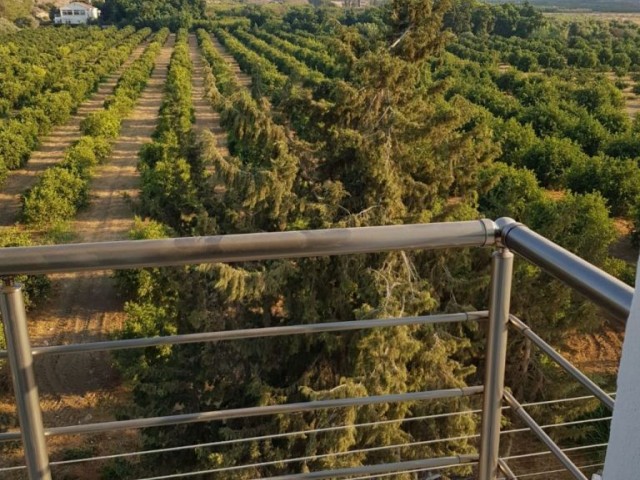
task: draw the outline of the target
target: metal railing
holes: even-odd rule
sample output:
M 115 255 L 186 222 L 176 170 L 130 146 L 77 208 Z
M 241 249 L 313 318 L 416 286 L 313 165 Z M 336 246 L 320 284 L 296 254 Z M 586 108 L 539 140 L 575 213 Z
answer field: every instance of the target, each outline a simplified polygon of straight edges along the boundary
M 370 478 L 401 472 L 416 472 L 439 468 L 467 465 L 477 466 L 478 479 L 517 478 L 504 458 L 499 457 L 501 415 L 506 403 L 575 478 L 586 480 L 586 476 L 552 440 L 527 412 L 524 406 L 505 390 L 504 379 L 508 327 L 513 327 L 540 348 L 609 408 L 613 410 L 614 400 L 510 312 L 513 251 L 562 281 L 602 308 L 613 318 L 624 322 L 629 314 L 633 290 L 627 285 L 511 219 L 503 218 L 496 221 L 486 220 L 430 224 L 266 233 L 189 238 L 112 242 L 0 249 L 0 277 L 4 280 L 0 292 L 0 307 L 8 349 L 0 352 L 0 358 L 8 358 L 21 430 L 0 433 L 0 442 L 22 440 L 26 469 L 31 479 L 50 479 L 53 462 L 49 462 L 45 436 L 83 434 L 134 428 L 143 428 L 283 413 L 312 411 L 330 408 L 458 397 L 483 394 L 483 400 L 479 455 L 464 455 L 278 476 L 279 480 L 353 477 Z M 234 262 L 330 255 L 340 255 L 399 250 L 425 250 L 452 247 L 494 247 L 488 311 L 262 328 L 38 347 L 31 347 L 21 288 L 12 278 L 17 275 L 121 269 L 220 262 Z M 398 326 L 487 320 L 488 324 L 484 385 L 452 389 L 287 404 L 48 428 L 44 428 L 33 364 L 33 356 L 102 351 L 153 346 L 330 332 Z M 218 469 L 153 478 L 178 478 L 222 471 Z

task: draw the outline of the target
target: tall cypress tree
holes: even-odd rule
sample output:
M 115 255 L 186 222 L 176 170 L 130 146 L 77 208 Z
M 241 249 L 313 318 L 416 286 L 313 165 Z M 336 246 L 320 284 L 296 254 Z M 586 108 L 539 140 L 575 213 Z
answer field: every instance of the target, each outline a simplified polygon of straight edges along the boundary
M 440 51 L 441 4 L 428 1 L 426 10 L 395 4 L 386 21 L 392 38 L 405 38 L 372 48 L 355 61 L 350 81 L 337 80 L 330 88 L 324 110 L 309 111 L 309 121 L 317 122 L 313 134 L 301 139 L 273 121 L 269 104 L 253 99 L 239 86 L 218 85 L 223 94 L 217 103 L 228 131 L 232 158 L 221 158 L 211 136 L 203 142 L 202 155 L 216 165 L 219 195 L 210 201 L 209 212 L 219 233 L 392 224 L 471 216 L 477 166 L 493 155 L 490 139 L 474 108 L 460 99 L 445 101 L 441 86 L 430 78 L 429 63 Z M 175 347 L 145 352 L 133 391 L 147 416 L 163 414 L 460 387 L 475 369 L 457 360 L 470 343 L 445 328 L 408 326 L 348 333 L 315 335 Z M 138 305 L 130 304 L 130 321 L 157 328 L 156 316 L 182 333 L 424 314 L 439 310 L 439 296 L 428 279 L 434 267 L 419 254 L 395 253 L 223 265 L 156 272 L 158 288 L 144 293 Z M 437 402 L 411 402 L 190 425 L 152 432 L 146 437 L 149 445 L 176 445 L 188 438 L 196 442 L 251 437 L 265 434 L 345 425 L 344 429 L 307 435 L 244 443 L 213 451 L 205 449 L 165 458 L 166 463 L 198 462 L 206 467 L 223 467 L 317 455 L 316 459 L 224 473 L 229 478 L 253 478 L 260 475 L 358 465 L 470 452 L 473 447 L 466 441 L 384 449 L 391 445 L 463 435 L 476 429 L 473 417 L 454 417 L 427 423 L 402 423 L 406 417 L 464 409 L 467 399 Z M 355 428 L 350 425 L 385 420 L 395 421 L 373 427 Z M 373 447 L 382 449 L 343 455 L 332 454 Z

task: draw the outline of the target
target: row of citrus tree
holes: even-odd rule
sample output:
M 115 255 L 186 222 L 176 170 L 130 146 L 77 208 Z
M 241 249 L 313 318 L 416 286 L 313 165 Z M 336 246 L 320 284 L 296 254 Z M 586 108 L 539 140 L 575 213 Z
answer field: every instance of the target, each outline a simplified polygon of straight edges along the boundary
M 61 163 L 46 170 L 35 185 L 23 195 L 22 217 L 26 224 L 38 227 L 49 226 L 72 219 L 78 209 L 87 204 L 91 177 L 96 166 L 107 161 L 111 153 L 112 143 L 119 135 L 122 120 L 130 113 L 143 90 L 153 70 L 156 58 L 169 33 L 166 28 L 157 33 L 142 55 L 127 68 L 119 80 L 113 94 L 105 102 L 105 109 L 91 114 L 80 124 L 83 136 L 70 147 Z M 142 36 L 148 35 L 149 31 L 142 31 Z
M 40 137 L 48 133 L 53 126 L 66 122 L 81 102 L 87 98 L 109 74 L 113 72 L 128 59 L 134 48 L 150 33 L 149 29 L 133 33 L 132 29 L 127 29 L 124 33 L 108 30 L 104 31 L 104 38 L 90 49 L 93 55 L 83 56 L 85 64 L 78 64 L 71 54 L 59 61 L 66 66 L 52 88 L 43 90 L 33 98 L 28 105 L 0 119 L 0 183 L 5 179 L 8 170 L 19 168 L 27 162 L 32 151 L 38 146 Z

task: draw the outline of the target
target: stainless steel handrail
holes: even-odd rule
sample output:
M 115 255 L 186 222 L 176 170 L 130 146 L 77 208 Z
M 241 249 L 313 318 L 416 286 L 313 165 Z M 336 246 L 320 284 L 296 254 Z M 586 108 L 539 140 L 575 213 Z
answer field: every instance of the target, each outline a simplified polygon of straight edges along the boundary
M 30 247 L 16 247 L 0 249 L 0 277 L 22 274 L 40 274 L 95 270 L 119 269 L 220 262 L 232 262 L 378 252 L 382 251 L 494 246 L 497 242 L 502 244 L 584 295 L 619 321 L 627 321 L 634 289 L 512 219 L 504 217 L 495 222 L 485 219 L 476 221 L 317 230 L 149 240 L 107 242 Z
M 515 408 L 520 404 L 507 392 L 503 392 L 506 333 L 509 311 L 511 250 L 581 293 L 616 319 L 624 321 L 629 313 L 634 289 L 508 217 L 495 221 L 485 220 L 461 222 L 248 234 L 237 235 L 8 248 L 0 249 L 0 276 L 7 283 L 0 291 L 0 304 L 9 346 L 7 352 L 0 351 L 0 358 L 7 356 L 11 363 L 22 430 L 1 435 L 22 436 L 30 478 L 51 478 L 36 384 L 34 380 L 32 355 L 70 353 L 170 344 L 346 330 L 398 325 L 470 320 L 486 316 L 486 312 L 391 319 L 369 320 L 227 332 L 209 332 L 200 334 L 31 348 L 27 332 L 20 288 L 11 281 L 14 275 L 137 268 L 220 262 L 235 262 L 404 250 L 497 246 L 498 250 L 493 257 L 492 293 L 489 311 L 488 354 L 490 367 L 483 386 L 461 388 L 462 394 L 476 394 L 484 390 L 483 426 L 478 470 L 480 480 L 493 479 L 501 466 L 498 451 L 500 428 L 501 399 L 505 398 Z M 63 434 L 131 428 L 139 428 L 228 418 L 235 413 L 257 415 L 277 412 L 304 411 L 338 405 L 327 401 L 253 408 L 222 412 L 218 411 L 99 424 L 47 429 L 46 434 Z M 594 387 L 564 362 L 554 350 L 535 335 L 535 342 L 588 387 Z M 449 394 L 448 390 L 390 396 L 400 402 L 417 395 L 430 399 Z M 351 405 L 363 405 L 383 400 L 374 396 L 363 399 L 344 399 Z M 324 478 L 329 472 L 316 472 L 303 477 L 287 476 L 282 478 Z M 524 418 L 533 429 L 539 427 L 531 418 Z M 540 436 L 545 443 L 558 450 L 550 439 Z M 561 458 L 575 474 L 568 459 Z M 610 397 L 604 396 L 605 403 L 612 404 Z M 526 327 L 523 334 L 533 337 Z
M 577 291 L 602 308 L 616 320 L 624 323 L 629 316 L 634 290 L 623 282 L 612 276 L 572 253 L 510 218 L 502 218 L 496 221 L 500 234 L 500 241 L 508 248 Z
M 232 262 L 367 253 L 397 250 L 431 249 L 487 246 L 495 244 L 497 229 L 493 221 L 485 220 L 458 222 L 298 231 L 176 238 L 152 240 L 139 240 L 29 247 L 14 247 L 0 249 L 0 276 L 24 274 L 42 274 L 96 270 L 124 269 L 222 262 Z

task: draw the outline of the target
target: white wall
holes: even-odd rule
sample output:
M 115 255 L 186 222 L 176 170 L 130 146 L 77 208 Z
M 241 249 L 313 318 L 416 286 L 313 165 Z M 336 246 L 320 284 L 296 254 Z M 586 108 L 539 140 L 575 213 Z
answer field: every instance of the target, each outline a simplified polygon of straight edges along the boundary
M 603 480 L 631 480 L 640 478 L 640 263 L 636 278 L 636 292 L 632 303 L 631 314 L 627 322 L 621 360 L 617 382 L 617 392 L 609 442 L 604 466 Z
M 56 19 L 56 23 L 69 24 L 75 25 L 80 24 L 86 24 L 90 20 L 98 19 L 100 11 L 96 8 L 87 9 L 83 6 L 75 3 L 71 3 L 60 7 L 60 20 Z M 62 12 L 82 11 L 83 15 L 69 15 Z

